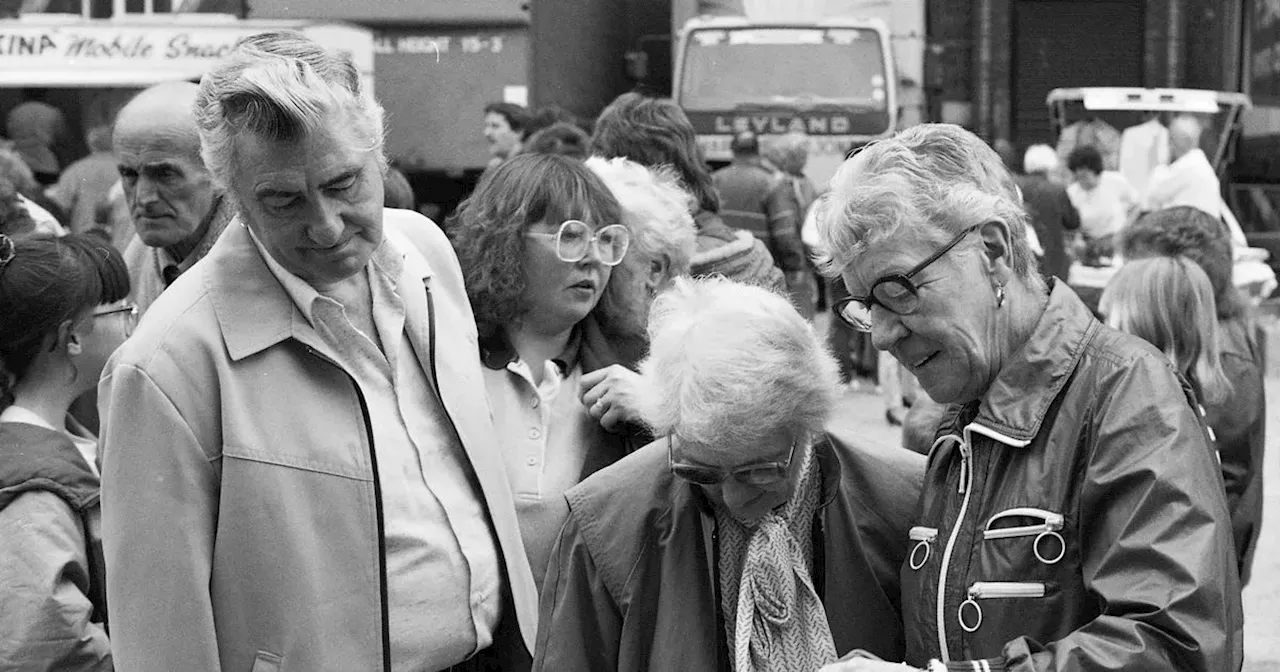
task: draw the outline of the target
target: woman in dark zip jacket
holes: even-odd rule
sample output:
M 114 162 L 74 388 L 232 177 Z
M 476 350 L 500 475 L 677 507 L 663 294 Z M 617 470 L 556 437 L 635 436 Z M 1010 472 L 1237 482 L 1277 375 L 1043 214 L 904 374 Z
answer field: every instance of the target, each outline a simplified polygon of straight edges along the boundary
M 73 400 L 95 387 L 108 355 L 130 335 L 137 310 L 122 301 L 129 292 L 128 274 L 121 256 L 107 241 L 74 235 L 61 238 L 39 236 L 16 241 L 0 233 L 0 401 L 0 605 L 0 669 L 106 671 L 113 668 L 106 623 L 105 578 L 101 547 L 97 439 L 67 413 Z
M 908 367 L 932 399 L 949 405 L 935 433 L 923 491 L 908 537 L 912 548 L 901 570 L 907 665 L 932 670 L 1172 670 L 1214 672 L 1238 669 L 1242 662 L 1242 616 L 1237 572 L 1221 478 L 1192 391 L 1165 356 L 1145 341 L 1103 326 L 1064 283 L 1041 279 L 1026 243 L 1026 219 L 1012 178 L 993 150 L 958 126 L 925 123 L 863 149 L 838 170 L 818 228 L 829 255 L 825 268 L 842 276 L 852 296 L 836 306 L 838 315 Z M 841 664 L 836 670 L 902 670 L 901 664 L 862 660 Z

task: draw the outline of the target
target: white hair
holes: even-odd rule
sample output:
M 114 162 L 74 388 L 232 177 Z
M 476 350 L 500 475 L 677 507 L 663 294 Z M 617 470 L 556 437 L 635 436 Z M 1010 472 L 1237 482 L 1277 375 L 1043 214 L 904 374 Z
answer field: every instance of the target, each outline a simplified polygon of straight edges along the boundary
M 688 273 L 696 246 L 696 227 L 690 213 L 695 204 L 693 196 L 682 187 L 678 174 L 666 167 L 651 168 L 622 157 L 610 159 L 591 157 L 585 163 L 606 185 L 621 207 L 623 222 L 632 233 L 630 250 L 612 276 L 620 280 L 608 284 L 596 311 L 603 328 L 629 335 L 642 336 L 648 311 L 647 296 L 635 296 L 634 287 L 623 281 L 628 275 L 647 276 L 653 261 L 666 261 L 666 280 Z
M 869 244 L 912 228 L 939 242 L 982 222 L 1001 221 L 1009 228 L 1009 262 L 1014 274 L 1036 287 L 1043 286 L 1028 242 L 1026 214 L 1013 177 L 995 151 L 974 134 L 956 125 L 931 123 L 913 126 L 890 138 L 867 145 L 842 164 L 831 181 L 831 191 L 818 201 L 819 267 L 826 274 L 838 277 L 853 268 Z
M 382 153 L 384 134 L 384 111 L 364 88 L 359 72 L 349 54 L 329 50 L 299 33 L 286 30 L 256 34 L 242 39 L 222 63 L 203 76 L 195 105 L 204 162 L 218 183 L 226 188 L 234 171 L 234 140 L 237 134 L 247 132 L 269 141 L 295 142 L 335 123 L 331 116 L 334 112 L 344 112 L 357 124 L 367 133 L 370 149 Z
M 1053 172 L 1059 165 L 1058 155 L 1054 149 L 1046 144 L 1036 144 L 1029 147 L 1024 154 L 1023 165 L 1024 172 L 1029 174 Z
M 700 279 L 679 278 L 653 302 L 649 325 L 650 355 L 641 363 L 640 413 L 656 436 L 674 435 L 682 440 L 705 444 L 749 446 L 781 428 L 801 440 L 821 434 L 839 396 L 838 365 L 814 330 L 785 297 L 764 288 L 713 276 Z

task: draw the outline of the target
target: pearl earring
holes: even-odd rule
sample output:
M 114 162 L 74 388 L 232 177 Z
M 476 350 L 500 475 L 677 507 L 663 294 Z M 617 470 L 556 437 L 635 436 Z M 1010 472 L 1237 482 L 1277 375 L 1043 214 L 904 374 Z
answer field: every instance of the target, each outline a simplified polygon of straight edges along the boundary
M 1005 290 L 1003 285 L 998 285 L 996 291 L 996 298 L 997 308 L 1000 308 L 1002 306 L 1005 299 Z

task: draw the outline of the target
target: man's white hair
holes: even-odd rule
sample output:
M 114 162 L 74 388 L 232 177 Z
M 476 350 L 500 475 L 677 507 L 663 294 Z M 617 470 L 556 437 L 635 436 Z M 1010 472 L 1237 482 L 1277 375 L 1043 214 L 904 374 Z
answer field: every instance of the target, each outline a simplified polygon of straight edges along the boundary
M 1029 147 L 1024 154 L 1023 165 L 1024 172 L 1028 174 L 1047 173 L 1054 171 L 1059 165 L 1058 155 L 1054 149 L 1046 144 L 1036 144 Z
M 692 195 L 682 188 L 678 175 L 674 170 L 663 167 L 652 169 L 622 157 L 610 159 L 591 157 L 584 164 L 602 179 L 620 205 L 624 223 L 631 232 L 631 244 L 627 255 L 614 271 L 614 277 L 624 278 L 629 275 L 647 275 L 653 261 L 665 261 L 667 271 L 666 280 L 688 273 L 696 246 L 696 227 L 690 213 L 695 204 Z M 603 326 L 630 335 L 639 336 L 643 334 L 648 311 L 647 296 L 635 296 L 632 286 L 625 282 L 610 282 L 598 303 L 597 314 Z
M 238 133 L 249 133 L 269 141 L 296 142 L 335 122 L 332 116 L 336 111 L 352 115 L 339 121 L 345 124 L 355 122 L 367 136 L 370 149 L 382 153 L 384 134 L 384 111 L 364 88 L 359 72 L 349 54 L 329 50 L 299 33 L 287 31 L 261 33 L 242 39 L 225 60 L 202 78 L 195 106 L 204 162 L 218 183 L 226 188 L 234 171 L 234 139 Z
M 657 436 L 671 435 L 695 443 L 749 447 L 770 433 L 786 429 L 799 441 L 822 433 L 839 396 L 839 367 L 811 326 L 785 297 L 764 288 L 714 276 L 700 279 L 679 278 L 653 302 L 649 323 L 650 355 L 641 363 L 640 415 Z

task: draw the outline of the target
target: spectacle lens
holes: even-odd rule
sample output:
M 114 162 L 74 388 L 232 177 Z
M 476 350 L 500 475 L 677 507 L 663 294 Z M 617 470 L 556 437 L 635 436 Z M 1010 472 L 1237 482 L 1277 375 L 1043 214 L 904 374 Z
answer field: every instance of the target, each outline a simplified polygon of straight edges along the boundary
M 605 265 L 614 266 L 621 262 L 625 255 L 629 246 L 630 233 L 625 227 L 617 224 L 604 227 L 593 234 L 590 226 L 579 220 L 567 220 L 562 225 L 557 235 L 557 255 L 561 260 L 571 263 L 576 263 L 586 257 L 593 244 L 600 261 Z

